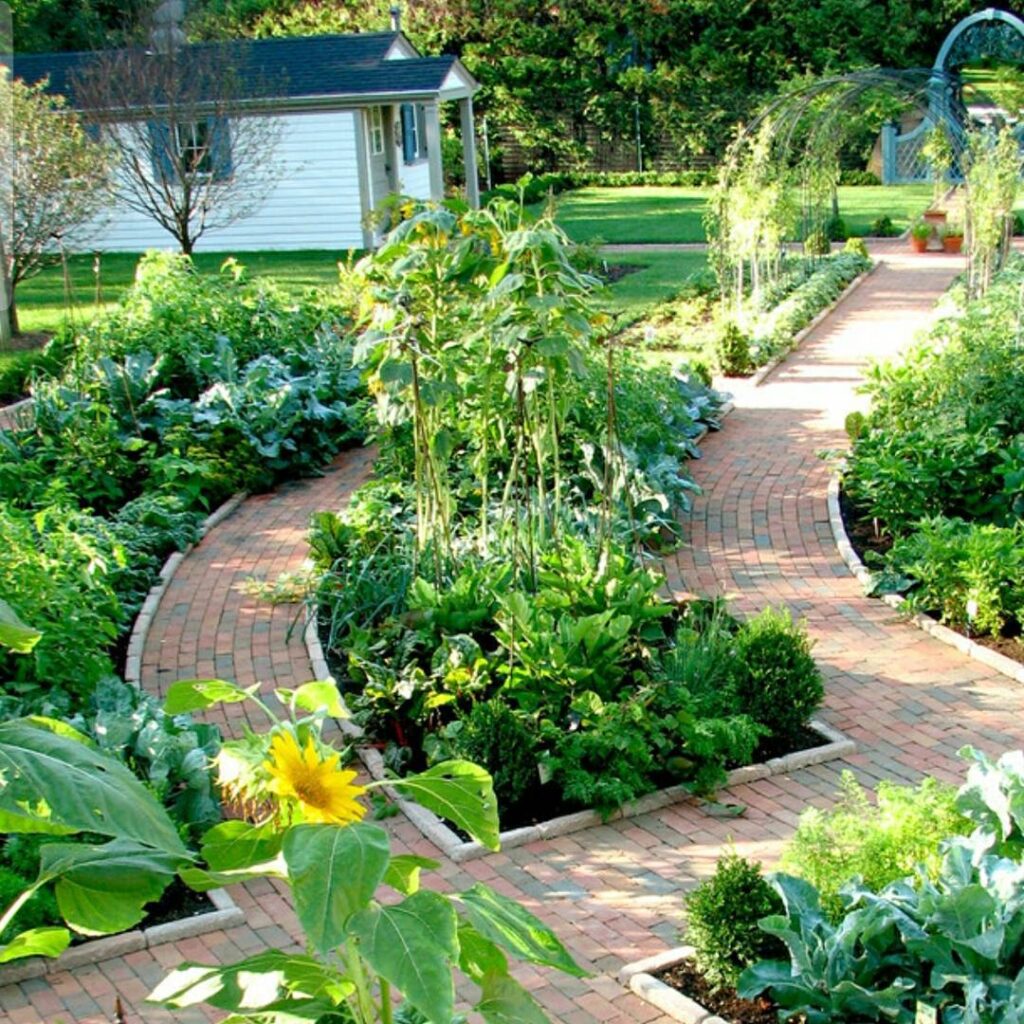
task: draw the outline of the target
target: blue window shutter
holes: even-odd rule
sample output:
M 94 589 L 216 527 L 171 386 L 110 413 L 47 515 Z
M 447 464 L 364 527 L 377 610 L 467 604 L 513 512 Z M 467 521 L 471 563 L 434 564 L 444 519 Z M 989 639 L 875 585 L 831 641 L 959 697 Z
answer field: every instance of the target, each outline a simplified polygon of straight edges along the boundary
M 226 180 L 230 178 L 233 170 L 232 163 L 231 137 L 229 120 L 224 116 L 211 119 L 209 129 L 209 146 L 211 159 L 212 175 L 215 180 Z
M 148 126 L 151 149 L 150 153 L 154 175 L 162 181 L 172 180 L 175 176 L 174 164 L 171 152 L 171 134 L 169 125 L 165 122 L 149 121 Z
M 412 104 L 402 104 L 400 108 L 402 131 L 403 160 L 407 164 L 412 164 L 416 159 L 416 126 L 415 109 Z
M 422 159 L 427 157 L 426 111 L 424 105 L 418 103 L 415 108 L 417 129 L 418 151 L 417 156 Z

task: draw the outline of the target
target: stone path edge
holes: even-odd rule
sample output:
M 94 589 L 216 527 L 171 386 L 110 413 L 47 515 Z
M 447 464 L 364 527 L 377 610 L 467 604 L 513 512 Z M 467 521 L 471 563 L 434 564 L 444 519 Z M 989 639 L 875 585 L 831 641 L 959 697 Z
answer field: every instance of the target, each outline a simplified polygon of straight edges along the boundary
M 239 492 L 223 503 L 200 524 L 198 540 L 181 551 L 172 552 L 161 569 L 158 580 L 150 590 L 136 618 L 128 644 L 125 665 L 125 680 L 136 687 L 140 687 L 142 657 L 149 630 L 158 610 L 162 599 L 182 561 L 207 534 L 212 529 L 230 516 L 248 496 L 248 492 Z
M 904 597 L 898 594 L 885 594 L 879 599 L 899 612 L 911 623 L 940 641 L 994 670 L 1020 683 L 1024 683 L 1024 665 L 1013 660 L 976 642 L 922 613 L 905 611 L 902 606 L 906 603 Z M 827 499 L 829 520 L 834 540 L 842 559 L 868 594 L 873 585 L 873 577 L 855 551 L 846 532 L 840 505 L 841 477 L 839 473 L 834 473 L 829 482 Z
M 695 951 L 690 945 L 672 948 L 659 954 L 626 965 L 618 972 L 618 980 L 639 997 L 672 1019 L 687 1024 L 727 1024 L 723 1019 L 713 1014 L 700 1004 L 655 977 L 653 972 L 661 971 L 693 956 Z
M 175 942 L 239 926 L 246 922 L 245 914 L 226 890 L 218 888 L 206 892 L 215 909 L 191 917 L 95 939 L 68 949 L 57 958 L 32 957 L 0 966 L 0 987 L 50 975 L 147 949 L 169 942 Z

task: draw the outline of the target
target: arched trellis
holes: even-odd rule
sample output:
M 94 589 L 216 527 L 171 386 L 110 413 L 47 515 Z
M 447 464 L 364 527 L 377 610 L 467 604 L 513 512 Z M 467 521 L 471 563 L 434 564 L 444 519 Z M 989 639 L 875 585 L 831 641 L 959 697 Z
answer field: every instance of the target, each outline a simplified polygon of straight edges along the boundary
M 932 78 L 929 84 L 927 109 L 921 122 L 910 131 L 901 134 L 897 125 L 888 122 L 882 129 L 882 177 L 885 184 L 912 183 L 930 181 L 931 171 L 922 151 L 933 128 L 941 124 L 952 137 L 959 138 L 964 134 L 966 118 L 958 83 L 958 72 L 965 65 L 982 56 L 1024 66 L 1024 21 L 1010 11 L 989 8 L 965 17 L 949 33 L 941 46 L 932 69 Z

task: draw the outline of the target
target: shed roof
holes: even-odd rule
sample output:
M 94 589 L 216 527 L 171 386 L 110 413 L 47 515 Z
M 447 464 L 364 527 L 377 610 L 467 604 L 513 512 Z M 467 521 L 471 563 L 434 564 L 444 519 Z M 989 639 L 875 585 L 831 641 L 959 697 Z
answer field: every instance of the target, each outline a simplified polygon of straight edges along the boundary
M 428 57 L 404 55 L 416 53 L 403 35 L 394 31 L 190 44 L 182 50 L 200 60 L 206 52 L 229 64 L 238 75 L 240 96 L 266 99 L 268 85 L 275 100 L 337 99 L 354 102 L 380 96 L 417 96 L 438 95 L 455 87 L 472 93 L 477 84 L 454 55 Z M 64 95 L 74 105 L 76 78 L 98 59 L 110 55 L 110 51 L 83 51 L 75 52 L 15 55 L 12 74 L 30 84 L 49 78 L 48 91 Z

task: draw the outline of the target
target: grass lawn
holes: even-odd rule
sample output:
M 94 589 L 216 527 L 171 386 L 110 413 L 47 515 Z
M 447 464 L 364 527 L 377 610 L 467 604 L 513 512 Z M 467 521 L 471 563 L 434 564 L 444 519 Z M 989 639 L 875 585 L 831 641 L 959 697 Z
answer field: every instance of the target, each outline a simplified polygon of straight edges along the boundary
M 53 267 L 18 286 L 17 294 L 20 328 L 24 333 L 53 332 L 67 317 L 89 319 L 97 310 L 92 255 L 80 255 L 69 259 L 70 303 L 66 305 L 61 267 Z M 337 264 L 348 255 L 342 251 L 308 250 L 291 252 L 275 252 L 265 251 L 239 254 L 237 258 L 252 275 L 272 278 L 285 290 L 297 295 L 308 288 L 333 284 L 337 279 Z M 102 255 L 100 278 L 103 308 L 114 306 L 133 279 L 138 254 L 111 253 Z M 203 273 L 216 273 L 230 253 L 203 253 L 195 255 L 195 263 Z
M 606 188 L 596 187 L 571 191 L 556 197 L 557 221 L 575 242 L 631 243 L 700 242 L 705 240 L 702 220 L 709 193 L 707 188 L 652 187 Z M 839 189 L 840 212 L 852 234 L 864 234 L 875 219 L 887 214 L 899 229 L 906 228 L 912 219 L 927 206 L 932 192 L 929 185 L 844 187 Z
M 644 254 L 617 255 L 609 259 L 616 264 L 638 266 L 643 269 L 627 274 L 609 287 L 610 296 L 605 303 L 609 311 L 616 314 L 639 315 L 647 306 L 672 298 L 688 277 L 703 270 L 706 265 L 706 254 L 698 251 L 681 251 Z

